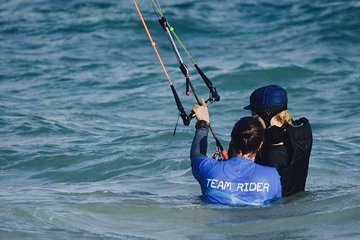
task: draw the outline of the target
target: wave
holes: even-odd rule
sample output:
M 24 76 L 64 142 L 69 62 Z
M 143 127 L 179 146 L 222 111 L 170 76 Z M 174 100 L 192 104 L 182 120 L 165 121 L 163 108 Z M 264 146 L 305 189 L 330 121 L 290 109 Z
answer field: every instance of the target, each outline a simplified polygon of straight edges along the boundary
M 259 66 L 252 64 L 243 64 L 243 65 L 234 70 L 230 73 L 226 73 L 218 75 L 214 79 L 214 81 L 221 84 L 222 88 L 226 90 L 230 90 L 254 88 L 254 86 L 276 83 L 280 84 L 288 82 L 291 83 L 291 82 L 307 78 L 312 75 L 312 71 L 303 67 L 295 66 L 264 67 Z

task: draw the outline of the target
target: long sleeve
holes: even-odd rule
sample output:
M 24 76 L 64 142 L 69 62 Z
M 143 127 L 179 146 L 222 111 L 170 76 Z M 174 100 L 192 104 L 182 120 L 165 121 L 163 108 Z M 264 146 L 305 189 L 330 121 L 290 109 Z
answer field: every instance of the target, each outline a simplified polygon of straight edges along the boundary
M 193 141 L 191 146 L 190 155 L 191 162 L 192 162 L 197 158 L 201 156 L 206 156 L 207 148 L 207 142 L 208 134 L 209 130 L 205 128 L 201 127 L 202 128 L 197 129 L 194 136 Z

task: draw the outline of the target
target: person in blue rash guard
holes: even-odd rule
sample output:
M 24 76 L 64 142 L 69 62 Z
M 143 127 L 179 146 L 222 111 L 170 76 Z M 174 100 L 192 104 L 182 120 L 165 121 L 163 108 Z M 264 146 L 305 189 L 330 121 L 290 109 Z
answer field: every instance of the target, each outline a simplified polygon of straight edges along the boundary
M 251 117 L 245 117 L 236 122 L 231 133 L 231 139 L 229 149 L 231 149 L 229 160 L 219 161 L 211 157 L 206 156 L 207 146 L 207 140 L 210 123 L 210 119 L 206 105 L 204 103 L 201 105 L 195 105 L 193 110 L 198 121 L 195 126 L 196 130 L 192 144 L 190 154 L 193 177 L 201 184 L 202 196 L 205 202 L 232 205 L 264 205 L 282 197 L 282 193 L 279 175 L 275 168 L 259 165 L 254 162 L 257 153 L 262 147 L 264 136 L 264 129 L 258 119 Z

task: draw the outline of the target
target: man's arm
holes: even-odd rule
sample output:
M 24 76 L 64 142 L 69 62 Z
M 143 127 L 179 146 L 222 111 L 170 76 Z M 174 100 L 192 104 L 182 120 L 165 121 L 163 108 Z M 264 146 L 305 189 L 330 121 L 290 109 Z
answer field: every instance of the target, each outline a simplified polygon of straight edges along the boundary
M 203 121 L 198 121 L 196 124 L 196 130 L 191 147 L 190 154 L 191 163 L 192 162 L 197 158 L 202 156 L 206 156 L 207 148 L 207 137 L 208 139 L 209 126 L 207 122 Z
M 190 152 L 190 156 L 191 162 L 192 164 L 194 161 L 197 157 L 206 156 L 207 148 L 207 141 L 208 133 L 210 125 L 210 119 L 207 107 L 203 99 L 202 101 L 202 105 L 197 104 L 193 107 L 193 111 L 195 116 L 198 121 L 195 126 L 196 130 L 194 138 L 192 144 Z

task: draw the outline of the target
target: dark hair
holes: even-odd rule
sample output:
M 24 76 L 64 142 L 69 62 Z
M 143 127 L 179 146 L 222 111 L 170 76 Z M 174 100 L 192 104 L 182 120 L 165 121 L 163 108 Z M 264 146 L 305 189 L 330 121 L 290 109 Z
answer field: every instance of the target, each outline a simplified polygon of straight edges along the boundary
M 237 156 L 240 153 L 245 154 L 252 153 L 256 153 L 259 149 L 264 139 L 264 129 L 262 125 L 259 120 L 253 117 L 244 117 L 237 121 L 232 129 L 231 136 L 231 140 L 229 148 L 230 150 L 230 155 L 233 157 Z

